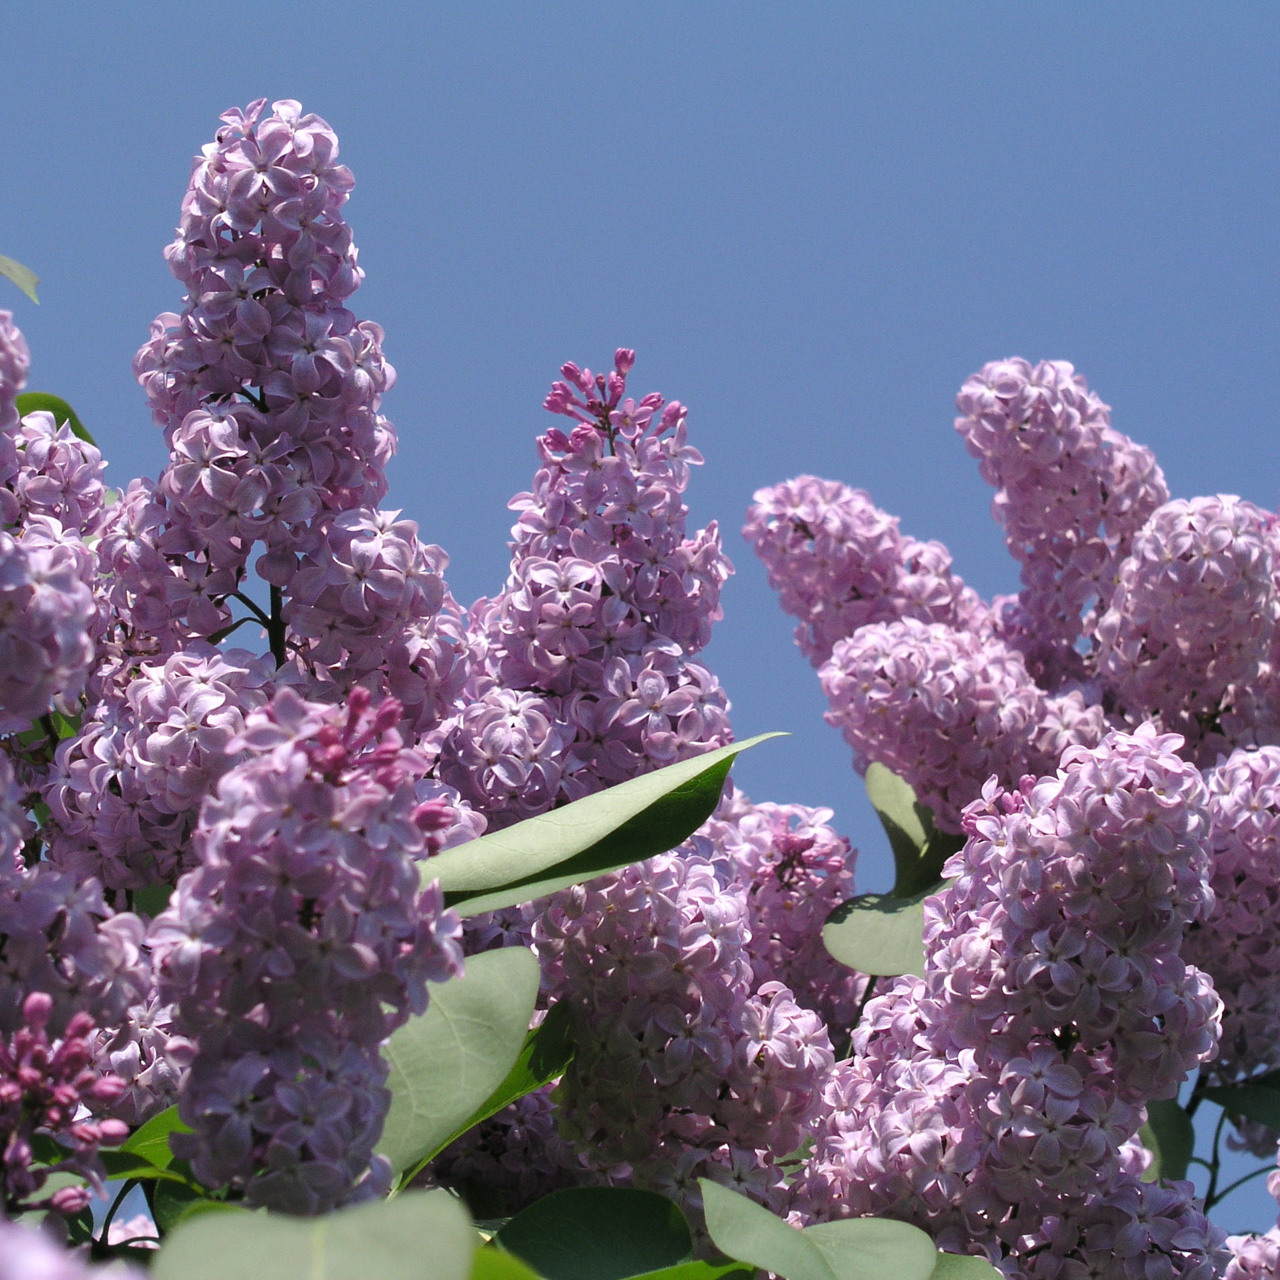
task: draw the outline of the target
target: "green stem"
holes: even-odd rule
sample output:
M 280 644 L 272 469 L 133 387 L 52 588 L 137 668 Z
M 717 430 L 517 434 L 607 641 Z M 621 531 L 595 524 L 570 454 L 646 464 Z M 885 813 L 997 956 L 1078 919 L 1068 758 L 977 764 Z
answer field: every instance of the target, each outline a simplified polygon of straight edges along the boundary
M 233 597 L 245 605 L 262 624 L 269 632 L 272 620 L 264 610 L 250 597 L 237 590 L 231 593 Z
M 267 628 L 271 651 L 278 667 L 283 666 L 286 660 L 286 632 L 282 616 L 283 602 L 283 594 L 281 589 L 273 584 L 270 588 L 271 617 Z
M 1269 1173 L 1275 1169 L 1275 1165 L 1265 1165 L 1237 1179 L 1216 1194 L 1213 1200 L 1206 1199 L 1205 1205 L 1206 1211 L 1224 1199 L 1234 1190 L 1256 1178 Z
M 118 1210 L 127 1196 L 138 1183 L 138 1179 L 130 1179 L 125 1181 L 110 1207 L 103 1221 L 94 1252 L 100 1249 L 105 1250 L 109 1247 L 108 1243 L 110 1226 Z
M 1221 1113 L 1214 1131 L 1209 1168 L 1209 1182 L 1205 1195 L 1206 1212 L 1220 1198 L 1217 1194 L 1217 1184 L 1220 1171 L 1220 1141 L 1222 1132 L 1226 1121 L 1227 1115 L 1225 1108 Z

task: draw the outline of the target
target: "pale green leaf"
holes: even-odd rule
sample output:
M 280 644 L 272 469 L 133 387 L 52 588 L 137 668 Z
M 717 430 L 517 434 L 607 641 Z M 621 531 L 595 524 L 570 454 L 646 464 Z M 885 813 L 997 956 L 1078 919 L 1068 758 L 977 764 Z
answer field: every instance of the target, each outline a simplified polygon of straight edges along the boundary
M 0 275 L 9 279 L 33 302 L 38 304 L 37 287 L 39 279 L 30 269 L 10 258 L 0 255 Z
M 905 899 L 884 895 L 867 894 L 848 900 L 829 914 L 823 930 L 823 942 L 829 954 L 839 962 L 863 973 L 884 976 L 924 973 L 923 932 L 923 901 L 927 894 Z

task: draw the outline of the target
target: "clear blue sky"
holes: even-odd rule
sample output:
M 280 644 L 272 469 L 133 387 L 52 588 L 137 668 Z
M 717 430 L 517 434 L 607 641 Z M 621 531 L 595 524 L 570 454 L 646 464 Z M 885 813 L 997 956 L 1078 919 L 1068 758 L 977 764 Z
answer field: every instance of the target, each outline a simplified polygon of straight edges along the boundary
M 191 159 L 229 105 L 292 96 L 335 126 L 358 184 L 348 209 L 368 278 L 353 307 L 383 325 L 400 380 L 384 406 L 401 434 L 390 499 L 452 554 L 451 585 L 463 601 L 496 590 L 505 575 L 509 495 L 529 484 L 544 392 L 564 359 L 599 367 L 619 344 L 637 347 L 636 391 L 658 390 L 689 405 L 691 437 L 708 459 L 689 492 L 695 522 L 719 519 L 736 568 L 709 661 L 732 696 L 739 735 L 781 727 L 795 736 L 743 759 L 737 775 L 754 797 L 829 805 L 864 853 L 862 887 L 885 888 L 889 858 L 837 733 L 822 723 L 822 694 L 738 529 L 754 489 L 807 470 L 865 488 L 913 534 L 947 542 L 961 574 L 984 595 L 1016 588 L 1016 570 L 989 512 L 990 494 L 951 428 L 955 390 L 984 361 L 1011 355 L 1072 360 L 1113 408 L 1113 424 L 1155 450 L 1176 496 L 1234 492 L 1274 510 L 1280 481 L 1273 387 L 1277 371 L 1280 10 L 1271 4 L 570 3 L 525 4 L 145 3 L 97 7 L 51 1 L 3 15 L 4 126 L 0 133 L 0 249 L 43 276 L 41 308 L 3 291 L 34 348 L 34 385 L 71 399 L 109 456 L 113 482 L 159 471 L 164 455 L 128 366 L 152 316 L 181 298 L 163 262 Z M 1227 1227 L 1268 1226 L 1275 1207 L 1259 1187 L 1220 1214 Z

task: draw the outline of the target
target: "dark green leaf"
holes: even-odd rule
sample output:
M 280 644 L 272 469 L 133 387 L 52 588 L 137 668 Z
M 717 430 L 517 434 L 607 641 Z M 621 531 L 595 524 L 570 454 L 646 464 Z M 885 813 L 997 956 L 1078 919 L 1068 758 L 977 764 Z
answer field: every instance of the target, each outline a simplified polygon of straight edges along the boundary
M 135 911 L 141 912 L 152 918 L 158 915 L 167 907 L 173 892 L 173 886 L 164 884 L 156 884 L 132 892 L 132 905 Z
M 534 900 L 563 888 L 625 867 L 676 847 L 706 821 L 718 802 L 729 768 L 738 753 L 779 734 L 760 735 L 644 775 L 439 854 L 423 864 L 423 881 L 440 879 L 447 903 L 465 917 Z
M 447 1191 L 411 1192 L 390 1201 L 375 1201 L 316 1218 L 302 1219 L 259 1213 L 205 1212 L 181 1224 L 161 1248 L 151 1273 L 155 1280 L 327 1280 L 469 1280 L 477 1237 L 462 1207 Z
M 747 1197 L 706 1179 L 700 1179 L 707 1225 L 712 1241 L 723 1253 L 789 1280 L 885 1280 L 930 1280 L 938 1255 L 928 1235 L 907 1223 L 871 1218 L 853 1218 L 816 1224 L 802 1230 L 793 1227 Z
M 905 899 L 884 895 L 866 894 L 846 901 L 829 914 L 823 930 L 823 942 L 830 955 L 841 963 L 864 973 L 885 976 L 907 974 L 924 975 L 924 958 L 922 937 L 924 893 Z
M 929 1280 L 1002 1280 L 1002 1273 L 993 1265 L 985 1259 L 977 1257 L 939 1252 L 936 1259 L 935 1268 Z
M 96 447 L 96 443 L 69 404 L 62 398 L 47 392 L 24 392 L 16 397 L 16 404 L 19 414 L 23 416 L 38 411 L 48 411 L 53 415 L 58 425 L 69 424 L 73 434 L 79 439 Z
M 158 1167 L 143 1156 L 123 1151 L 102 1151 L 100 1154 L 105 1172 L 109 1178 L 119 1180 L 160 1181 L 158 1180 L 188 1183 L 188 1178 L 181 1173 L 168 1167 Z
M 168 1136 L 175 1132 L 191 1132 L 190 1128 L 179 1119 L 177 1105 L 168 1108 L 150 1119 L 132 1134 L 119 1148 L 120 1153 L 130 1153 L 142 1157 L 158 1168 L 168 1168 L 173 1159 Z
M 540 969 L 532 952 L 519 946 L 484 952 L 467 958 L 464 977 L 431 986 L 431 1002 L 424 1016 L 412 1018 L 392 1035 L 382 1052 L 390 1066 L 391 1106 L 377 1151 L 388 1158 L 397 1173 L 419 1167 L 470 1125 L 470 1118 L 506 1079 L 523 1047 L 536 1003 Z
M 611 1187 L 584 1187 L 558 1191 L 537 1201 L 508 1222 L 495 1236 L 495 1242 L 527 1263 L 548 1280 L 620 1280 L 691 1261 L 691 1239 L 687 1223 L 675 1204 L 654 1192 Z
M 1154 1156 L 1153 1162 L 1141 1177 L 1144 1182 L 1165 1181 L 1179 1181 L 1186 1178 L 1189 1162 L 1194 1151 L 1195 1137 L 1191 1120 L 1174 1098 L 1149 1102 L 1147 1106 L 1148 1119 L 1139 1132 L 1139 1140 Z
M 940 880 L 943 866 L 948 858 L 964 844 L 964 837 L 940 831 L 935 827 L 931 811 L 917 801 L 913 791 L 907 782 L 876 761 L 868 766 L 864 781 L 868 796 L 888 836 L 895 860 L 895 881 L 892 893 L 896 898 L 909 898 L 928 890 Z
M 628 1280 L 751 1280 L 756 1273 L 755 1268 L 747 1267 L 735 1260 L 716 1263 L 702 1261 L 693 1261 L 654 1271 L 644 1273 Z
M 229 1204 L 222 1200 L 211 1199 L 207 1191 L 200 1189 L 193 1180 L 189 1183 L 161 1181 L 148 1184 L 150 1206 L 157 1225 L 163 1233 L 169 1232 L 195 1214 L 207 1210 L 235 1210 L 246 1213 L 242 1206 Z
M 33 302 L 38 304 L 37 287 L 39 279 L 30 269 L 10 258 L 0 255 L 0 275 L 12 281 Z
M 1218 1103 L 1230 1114 L 1238 1115 L 1263 1124 L 1272 1129 L 1280 1130 L 1280 1072 L 1273 1072 L 1236 1085 L 1215 1087 L 1204 1090 L 1203 1095 L 1206 1099 Z

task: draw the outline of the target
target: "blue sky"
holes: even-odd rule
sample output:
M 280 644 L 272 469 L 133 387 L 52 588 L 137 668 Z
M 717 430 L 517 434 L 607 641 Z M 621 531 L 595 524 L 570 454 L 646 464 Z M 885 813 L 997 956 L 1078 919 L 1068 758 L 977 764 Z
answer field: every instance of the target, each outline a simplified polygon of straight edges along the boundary
M 638 349 L 635 391 L 658 390 L 689 405 L 691 438 L 707 458 L 688 495 L 695 523 L 718 518 L 737 569 L 708 659 L 731 695 L 739 735 L 780 727 L 794 736 L 742 760 L 737 776 L 755 798 L 828 805 L 864 853 L 862 887 L 886 888 L 889 858 L 837 732 L 822 723 L 823 697 L 738 527 L 755 488 L 807 471 L 865 488 L 914 535 L 945 541 L 961 574 L 984 595 L 1017 588 L 1016 569 L 989 514 L 990 493 L 951 427 L 955 390 L 984 361 L 1015 354 L 1072 360 L 1113 409 L 1114 425 L 1154 449 L 1176 496 L 1234 492 L 1274 510 L 1280 481 L 1274 405 L 1280 298 L 1277 234 L 1280 21 L 1272 4 L 526 4 L 223 4 L 44 5 L 4 15 L 4 128 L 0 133 L 0 249 L 42 275 L 42 307 L 4 291 L 34 349 L 34 386 L 66 396 L 98 437 L 115 483 L 158 471 L 164 455 L 128 366 L 152 316 L 181 302 L 163 261 L 191 160 L 229 105 L 292 96 L 335 126 L 358 185 L 347 210 L 368 276 L 353 309 L 383 324 L 400 381 L 384 406 L 401 434 L 390 499 L 451 553 L 453 590 L 464 601 L 497 589 L 506 573 L 507 498 L 530 483 L 544 391 L 565 359 L 599 368 L 619 344 Z M 1268 1225 L 1275 1206 L 1258 1188 L 1221 1214 L 1225 1226 Z

